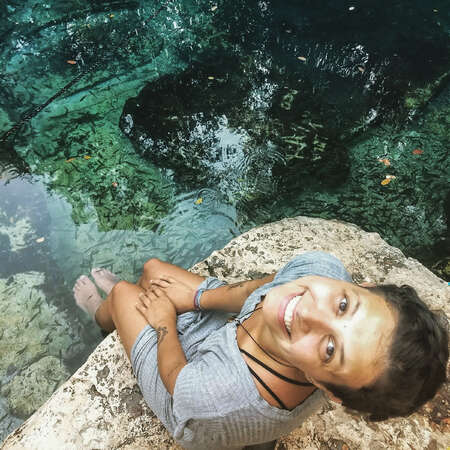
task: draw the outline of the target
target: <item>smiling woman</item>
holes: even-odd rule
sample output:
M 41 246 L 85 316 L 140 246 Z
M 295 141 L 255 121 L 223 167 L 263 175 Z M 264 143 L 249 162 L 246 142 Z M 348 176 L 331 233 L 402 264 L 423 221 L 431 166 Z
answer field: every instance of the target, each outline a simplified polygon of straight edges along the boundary
M 317 276 L 307 276 L 273 289 L 267 294 L 264 303 L 262 319 L 266 326 L 261 326 L 261 341 L 267 342 L 267 348 L 273 348 L 281 358 L 299 369 L 317 384 L 332 382 L 355 388 L 370 384 L 377 378 L 384 369 L 392 333 L 395 326 L 395 316 L 382 298 L 364 288 L 348 282 Z
M 261 279 L 228 285 L 215 278 L 204 278 L 156 259 L 149 260 L 137 285 L 119 281 L 107 270 L 93 270 L 92 275 L 98 286 L 108 294 L 103 302 L 94 284 L 86 277 L 81 277 L 73 290 L 77 303 L 88 310 L 102 328 L 109 330 L 116 328 L 131 362 L 144 398 L 172 435 L 183 447 L 201 449 L 235 448 L 272 441 L 297 427 L 320 406 L 323 392 L 337 396 L 346 405 L 371 414 L 375 418 L 409 414 L 433 396 L 445 377 L 445 368 L 448 357 L 446 332 L 433 315 L 414 295 L 403 295 L 397 303 L 382 290 L 355 285 L 339 260 L 323 252 L 310 252 L 296 257 L 278 272 Z M 411 358 L 400 355 L 398 349 L 414 348 Z M 407 402 L 399 382 L 408 387 L 410 394 Z M 412 291 L 400 288 L 403 293 Z

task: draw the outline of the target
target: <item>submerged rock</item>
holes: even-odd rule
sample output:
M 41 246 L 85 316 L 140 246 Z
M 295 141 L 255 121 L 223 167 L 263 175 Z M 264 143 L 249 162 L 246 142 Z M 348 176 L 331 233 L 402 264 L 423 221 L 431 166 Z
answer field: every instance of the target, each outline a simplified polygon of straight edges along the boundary
M 49 303 L 41 287 L 45 280 L 44 274 L 36 272 L 14 274 L 7 279 L 0 279 L 0 333 L 1 337 L 0 354 L 0 378 L 2 385 L 2 395 L 7 397 L 8 403 L 15 413 L 25 418 L 36 410 L 56 387 L 69 376 L 69 371 L 64 365 L 66 361 L 80 353 L 85 348 L 78 335 L 79 330 L 73 326 L 73 321 L 69 320 L 66 313 Z M 49 369 L 54 374 L 47 378 Z M 25 400 L 25 390 L 27 395 Z
M 8 437 L 1 448 L 5 450 L 20 448 L 35 449 L 58 449 L 62 447 L 108 449 L 165 448 L 179 449 L 159 421 L 145 404 L 139 393 L 126 355 L 115 331 L 105 339 L 73 377 L 58 390 L 50 400 L 23 425 Z M 193 268 L 194 273 L 215 276 L 231 282 L 263 276 L 276 270 L 298 253 L 311 250 L 322 250 L 332 253 L 342 260 L 356 282 L 368 281 L 382 283 L 409 284 L 416 288 L 425 302 L 444 317 L 450 315 L 447 285 L 415 260 L 404 256 L 401 251 L 385 243 L 378 234 L 365 232 L 353 225 L 347 223 L 302 217 L 296 217 L 256 228 L 240 236 Z M 295 431 L 279 440 L 279 448 L 289 449 L 308 448 L 358 448 L 362 450 L 377 448 L 447 448 L 450 444 L 447 414 L 449 401 L 449 391 L 444 389 L 433 400 L 408 418 L 399 418 L 371 424 L 359 417 L 347 414 L 339 405 L 331 404 L 307 420 Z
M 70 377 L 70 373 L 65 367 L 61 360 L 53 356 L 46 356 L 33 363 L 18 374 L 7 384 L 2 387 L 2 393 L 7 399 L 10 411 L 16 416 L 26 419 L 42 405 L 53 393 L 58 387 Z
M 245 4 L 229 2 L 215 5 L 213 25 L 225 28 L 222 46 L 211 45 L 201 54 L 180 52 L 190 65 L 184 72 L 168 74 L 150 82 L 137 96 L 126 102 L 121 119 L 121 128 L 131 139 L 138 151 L 157 165 L 173 169 L 179 181 L 190 186 L 208 185 L 216 187 L 235 203 L 243 201 L 254 205 L 287 190 L 300 192 L 306 183 L 316 183 L 316 190 L 345 183 L 349 168 L 348 141 L 374 124 L 385 123 L 403 125 L 441 89 L 449 78 L 450 62 L 446 56 L 450 48 L 449 39 L 431 8 L 421 10 L 422 16 L 410 8 L 403 9 L 400 1 L 388 11 L 374 0 L 352 10 L 336 4 L 284 4 L 282 9 L 274 4 L 251 1 Z M 398 32 L 399 22 L 409 24 Z M 416 50 L 412 51 L 410 42 L 414 42 Z
M 126 101 L 119 126 L 131 139 L 136 149 L 156 165 L 172 169 L 180 182 L 192 187 L 207 186 L 216 188 L 234 203 L 261 199 L 277 191 L 277 186 L 300 186 L 298 179 L 305 176 L 319 176 L 324 184 L 332 184 L 336 179 L 333 174 L 339 173 L 339 181 L 348 170 L 347 150 L 337 137 L 342 133 L 332 126 L 327 126 L 321 110 L 319 94 L 314 102 L 317 107 L 313 110 L 310 90 L 307 82 L 298 82 L 295 90 L 285 86 L 289 79 L 277 73 L 278 68 L 260 66 L 260 61 L 251 61 L 234 56 L 224 56 L 205 63 L 198 63 L 180 74 L 166 75 L 148 84 L 137 97 Z

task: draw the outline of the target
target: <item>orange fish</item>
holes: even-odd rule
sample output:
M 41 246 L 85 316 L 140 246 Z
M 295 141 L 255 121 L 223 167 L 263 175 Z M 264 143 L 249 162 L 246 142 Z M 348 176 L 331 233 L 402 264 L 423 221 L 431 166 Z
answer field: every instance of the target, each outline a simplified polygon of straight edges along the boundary
M 389 159 L 384 158 L 382 159 L 378 159 L 379 162 L 381 162 L 386 166 L 390 166 L 391 164 Z
M 83 158 L 86 160 L 92 159 L 91 158 L 91 156 L 87 155 L 86 154 Z
M 73 157 L 68 159 L 67 158 L 66 162 L 71 162 L 75 160 L 75 158 Z
M 74 65 L 78 63 L 74 60 L 67 60 L 66 62 L 69 64 Z
M 116 182 L 112 182 L 112 186 L 115 188 L 119 187 L 118 186 L 118 183 Z
M 412 154 L 419 155 L 423 154 L 423 150 L 418 148 L 416 150 L 415 148 L 412 152 Z
M 382 185 L 384 186 L 389 184 L 392 180 L 396 178 L 396 176 L 392 175 L 386 175 L 385 180 L 384 178 L 381 182 L 381 186 Z

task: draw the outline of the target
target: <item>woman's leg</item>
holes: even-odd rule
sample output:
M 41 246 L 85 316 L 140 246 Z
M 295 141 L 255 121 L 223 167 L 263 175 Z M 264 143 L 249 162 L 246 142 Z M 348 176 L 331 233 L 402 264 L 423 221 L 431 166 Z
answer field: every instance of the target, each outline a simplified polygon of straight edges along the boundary
M 123 281 L 119 281 L 112 289 L 110 293 L 97 311 L 95 318 L 98 324 L 104 329 L 111 331 L 112 327 L 116 328 L 128 356 L 130 357 L 132 347 L 137 337 L 142 330 L 148 323 L 135 306 L 139 301 L 139 294 L 145 291 L 137 285 Z
M 143 288 L 146 289 L 150 287 L 150 280 L 170 276 L 176 279 L 195 290 L 198 286 L 205 278 L 174 265 L 162 261 L 156 258 L 152 258 L 144 264 L 143 272 L 137 284 Z
M 142 276 L 140 278 L 136 287 L 140 288 L 139 292 L 150 286 L 150 280 L 170 276 L 175 278 L 194 289 L 206 278 L 199 276 L 177 266 L 161 261 L 155 257 L 145 262 Z M 98 307 L 95 312 L 95 320 L 102 329 L 109 332 L 114 330 L 117 326 L 114 320 L 113 307 L 113 302 L 112 300 L 116 283 L 112 288 L 105 288 L 101 282 L 100 287 L 107 292 L 110 291 L 106 298 Z M 106 284 L 112 284 L 110 281 L 114 275 L 106 270 L 104 275 L 100 269 L 93 269 L 92 274 L 98 285 L 99 279 L 105 276 L 107 277 Z M 85 283 L 91 281 L 86 277 L 80 277 Z M 133 313 L 135 309 L 134 305 L 137 300 L 133 302 Z M 131 285 L 131 283 L 126 284 Z

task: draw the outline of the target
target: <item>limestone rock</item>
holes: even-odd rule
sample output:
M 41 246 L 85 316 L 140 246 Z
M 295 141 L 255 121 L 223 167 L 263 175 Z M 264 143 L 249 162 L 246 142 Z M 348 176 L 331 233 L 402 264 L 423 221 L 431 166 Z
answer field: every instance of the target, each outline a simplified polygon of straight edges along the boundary
M 108 449 L 159 449 L 178 448 L 157 419 L 143 402 L 131 371 L 130 366 L 116 333 L 112 333 L 97 348 L 82 368 L 51 397 L 49 401 L 3 443 L 2 450 L 19 449 L 78 449 L 85 448 Z M 450 306 L 447 284 L 438 278 L 414 259 L 407 258 L 397 249 L 386 244 L 378 234 L 365 232 L 353 225 L 335 221 L 297 217 L 259 227 L 240 236 L 193 268 L 193 272 L 223 278 L 230 282 L 264 275 L 278 269 L 292 257 L 300 252 L 312 250 L 323 250 L 333 254 L 342 260 L 357 282 L 366 281 L 412 284 L 429 306 L 449 316 Z M 448 420 L 449 392 L 444 389 L 420 411 L 407 418 L 395 419 L 379 423 L 369 423 L 358 417 L 347 414 L 341 407 L 330 404 L 289 435 L 279 440 L 278 449 L 308 449 L 347 448 L 367 450 L 391 448 L 402 449 L 418 448 L 445 449 L 450 445 L 450 437 Z

